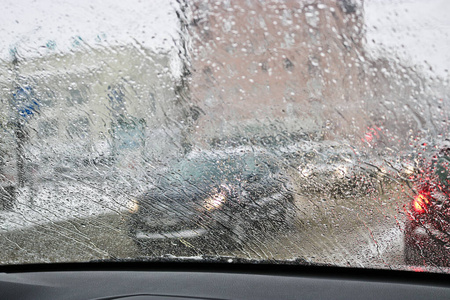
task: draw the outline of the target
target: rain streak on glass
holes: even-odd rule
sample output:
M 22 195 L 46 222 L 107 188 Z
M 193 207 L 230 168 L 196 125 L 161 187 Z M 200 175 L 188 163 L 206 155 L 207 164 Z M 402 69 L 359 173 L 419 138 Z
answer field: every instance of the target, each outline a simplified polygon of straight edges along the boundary
M 448 51 L 450 23 L 442 12 L 450 6 L 444 1 L 397 1 L 387 5 L 382 0 L 224 1 L 158 1 L 125 3 L 82 2 L 22 3 L 6 1 L 0 52 L 0 263 L 75 262 L 103 259 L 155 259 L 163 257 L 229 257 L 357 267 L 410 269 L 416 266 L 437 267 L 449 265 L 450 164 Z

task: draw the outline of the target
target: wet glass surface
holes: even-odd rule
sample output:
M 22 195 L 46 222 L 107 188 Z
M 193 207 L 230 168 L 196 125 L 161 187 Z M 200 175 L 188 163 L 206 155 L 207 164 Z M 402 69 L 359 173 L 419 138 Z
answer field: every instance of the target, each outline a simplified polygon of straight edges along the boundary
M 450 162 L 448 62 L 450 23 L 443 12 L 450 8 L 446 1 L 394 1 L 368 0 L 308 1 L 161 1 L 119 3 L 50 1 L 17 3 L 6 0 L 0 23 L 0 103 L 0 264 L 87 261 L 101 259 L 150 259 L 178 257 L 231 257 L 264 260 L 290 261 L 358 267 L 413 269 L 417 266 L 437 267 L 434 271 L 447 272 L 450 242 L 450 210 L 448 169 Z

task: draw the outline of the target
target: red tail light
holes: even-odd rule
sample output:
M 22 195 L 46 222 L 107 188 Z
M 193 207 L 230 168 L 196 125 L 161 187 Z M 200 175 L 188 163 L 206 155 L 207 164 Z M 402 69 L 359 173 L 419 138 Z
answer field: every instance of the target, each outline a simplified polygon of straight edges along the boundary
M 429 204 L 428 196 L 427 195 L 423 193 L 418 193 L 420 194 L 417 194 L 413 202 L 413 208 L 415 212 L 420 213 L 424 213 L 427 209 L 427 204 Z

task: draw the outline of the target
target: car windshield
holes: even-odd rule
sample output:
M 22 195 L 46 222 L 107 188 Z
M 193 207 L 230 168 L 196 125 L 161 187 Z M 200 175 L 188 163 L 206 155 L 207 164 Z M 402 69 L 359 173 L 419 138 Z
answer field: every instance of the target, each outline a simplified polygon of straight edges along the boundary
M 212 156 L 196 157 L 192 159 L 186 159 L 174 164 L 170 169 L 163 173 L 156 175 L 157 179 L 160 175 L 162 179 L 165 174 L 170 181 L 177 181 L 181 183 L 184 181 L 192 181 L 198 183 L 209 181 L 236 180 L 253 176 L 270 176 L 269 169 L 276 170 L 276 164 L 265 157 L 258 157 L 250 153 L 242 155 L 231 154 L 227 154 L 223 156 Z
M 116 260 L 147 261 L 192 258 L 199 260 L 234 258 L 261 262 L 448 272 L 450 264 L 450 159 L 449 112 L 450 22 L 446 13 L 450 8 L 448 1 L 320 0 L 282 1 L 273 0 L 223 1 L 194 0 L 114 1 L 3 1 L 0 22 L 0 265 Z

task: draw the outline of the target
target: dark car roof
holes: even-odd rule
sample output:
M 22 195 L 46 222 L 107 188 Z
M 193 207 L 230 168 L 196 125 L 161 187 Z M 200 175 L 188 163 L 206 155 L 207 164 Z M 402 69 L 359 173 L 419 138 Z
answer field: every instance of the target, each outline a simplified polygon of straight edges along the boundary
M 156 180 L 161 185 L 167 184 L 174 185 L 193 184 L 202 186 L 219 185 L 225 182 L 234 182 L 242 180 L 252 176 L 268 176 L 279 171 L 279 163 L 273 155 L 261 148 L 249 147 L 238 147 L 217 151 L 192 151 L 182 158 L 172 162 L 169 167 L 159 174 L 155 175 L 161 177 Z

